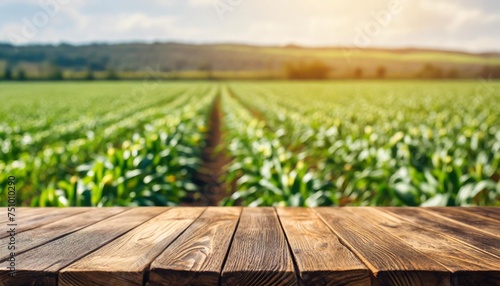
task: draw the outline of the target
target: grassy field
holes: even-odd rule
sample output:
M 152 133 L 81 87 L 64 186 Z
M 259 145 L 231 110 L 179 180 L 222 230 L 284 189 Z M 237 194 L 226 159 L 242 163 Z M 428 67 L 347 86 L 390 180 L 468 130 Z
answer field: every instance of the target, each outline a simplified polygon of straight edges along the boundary
M 210 194 L 210 184 L 218 184 L 223 193 L 218 204 L 259 206 L 270 205 L 309 206 L 336 205 L 500 205 L 500 82 L 472 81 L 354 81 L 293 83 L 289 82 L 202 82 L 147 83 L 127 82 L 0 83 L 0 205 L 7 205 L 6 185 L 9 176 L 15 176 L 18 199 L 23 205 L 42 206 L 170 205 L 203 203 Z M 207 175 L 207 166 L 218 166 L 211 171 L 212 180 L 200 180 L 200 175 Z

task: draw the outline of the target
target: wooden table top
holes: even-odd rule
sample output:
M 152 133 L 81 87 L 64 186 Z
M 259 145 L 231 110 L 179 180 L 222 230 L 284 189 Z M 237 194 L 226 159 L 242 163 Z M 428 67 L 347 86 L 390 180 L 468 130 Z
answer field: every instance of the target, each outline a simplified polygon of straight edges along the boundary
M 320 208 L 308 209 L 304 208 L 176 207 L 172 208 L 153 207 L 149 208 L 17 208 L 15 220 L 9 222 L 6 214 L 0 218 L 3 229 L 0 233 L 0 285 L 500 285 L 500 208 Z M 8 250 L 14 244 L 15 250 Z M 9 228 L 15 228 L 15 234 Z

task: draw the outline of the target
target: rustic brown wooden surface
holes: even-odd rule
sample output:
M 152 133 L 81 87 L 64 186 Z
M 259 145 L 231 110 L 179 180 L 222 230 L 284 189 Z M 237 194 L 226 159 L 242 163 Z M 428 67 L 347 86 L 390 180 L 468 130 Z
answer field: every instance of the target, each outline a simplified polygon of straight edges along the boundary
M 433 213 L 424 209 L 410 208 L 385 208 L 384 210 L 390 211 L 398 216 L 407 220 L 415 224 L 425 226 L 427 229 L 445 233 L 449 236 L 467 243 L 493 255 L 500 257 L 499 237 L 489 233 L 478 230 L 478 228 L 472 227 L 462 223 L 458 219 L 454 221 L 452 220 L 443 219 L 443 217 Z
M 21 220 L 26 220 L 30 218 L 30 216 L 35 215 L 40 215 L 40 209 L 36 208 L 22 207 L 17 207 L 13 213 L 16 220 L 18 219 Z M 2 215 L 2 217 L 0 217 L 0 224 L 5 224 L 9 221 L 9 217 L 6 215 Z M 45 211 L 48 211 L 54 208 L 44 208 Z M 53 209 L 57 209 L 61 210 L 59 208 L 55 208 Z
M 338 236 L 342 242 L 354 252 L 367 266 L 371 270 L 374 277 L 373 282 L 377 285 L 449 285 L 451 277 L 451 274 L 447 268 L 407 244 L 402 240 L 391 234 L 385 232 L 378 226 L 348 212 L 344 209 L 332 208 L 319 208 L 315 210 L 321 217 Z
M 20 209 L 16 218 L 18 232 L 16 236 L 16 277 L 10 277 L 6 267 L 10 254 L 7 249 L 11 241 L 8 233 L 0 233 L 0 285 L 500 285 L 500 208 L 353 208 L 219 208 L 215 207 L 203 208 L 182 207 L 170 208 L 154 207 L 150 208 L 64 209 Z M 6 227 L 7 221 L 4 217 L 0 222 Z
M 224 208 L 210 207 L 185 232 L 152 263 L 148 285 L 218 285 L 219 277 L 227 253 L 241 212 L 241 208 Z
M 72 264 L 61 271 L 59 275 L 59 285 L 140 285 L 143 280 L 143 273 L 155 257 L 156 257 L 205 210 L 202 208 L 194 208 L 178 207 L 180 208 L 171 209 L 152 219 L 143 223 L 139 226 L 115 240 L 114 242 L 106 245 L 96 251 Z
M 7 285 L 57 285 L 57 277 L 59 270 L 97 249 L 109 243 L 118 237 L 155 216 L 166 210 L 165 208 L 149 208 L 147 209 L 134 209 L 128 210 L 118 215 L 101 221 L 88 227 L 53 241 L 21 254 L 16 258 L 20 262 L 17 269 L 17 273 L 15 277 L 8 276 L 8 271 L 4 268 L 0 268 L 0 280 Z
M 368 269 L 361 262 L 350 250 L 341 243 L 335 234 L 333 234 L 326 224 L 316 215 L 312 209 L 298 208 L 278 208 L 277 211 L 288 241 L 296 262 L 301 282 L 305 284 L 326 285 L 370 285 L 370 281 Z
M 24 221 L 20 216 L 16 221 L 17 227 L 17 233 L 27 231 L 44 225 L 50 223 L 58 221 L 63 218 L 79 214 L 90 210 L 89 208 L 67 208 L 63 209 L 49 208 L 46 209 L 40 208 L 38 212 L 30 215 Z M 9 235 L 5 232 L 0 232 L 0 239 L 8 236 Z M 8 212 L 4 211 L 5 215 Z M 7 217 L 7 215 L 4 216 Z
M 235 234 L 222 274 L 222 285 L 297 285 L 297 278 L 294 269 L 292 258 L 288 248 L 285 236 L 281 228 L 276 212 L 274 208 L 245 208 L 242 213 L 240 218 L 240 222 Z
M 18 255 L 26 251 L 47 243 L 51 241 L 73 232 L 112 216 L 124 211 L 126 209 L 120 208 L 108 208 L 95 212 L 87 211 L 74 216 L 70 216 L 48 224 L 18 234 L 16 238 L 20 241 L 16 249 Z M 6 237 L 0 240 L 0 249 L 6 249 L 8 245 L 9 241 Z M 3 253 L 0 256 L 0 261 L 8 258 L 10 253 Z M 19 220 L 22 224 L 22 219 Z
M 452 208 L 441 207 L 437 208 L 428 208 L 433 212 L 445 217 L 455 222 L 459 222 L 475 228 L 480 231 L 484 231 L 494 235 L 500 233 L 500 224 L 497 220 L 489 218 L 476 214 L 463 211 L 459 208 Z
M 346 208 L 345 210 L 350 212 L 371 224 L 381 227 L 384 231 L 401 239 L 407 244 L 441 264 L 451 271 L 454 278 L 461 285 L 488 285 L 488 281 L 492 276 L 484 273 L 497 271 L 500 266 L 500 262 L 498 258 L 461 241 L 449 237 L 446 233 L 430 230 L 422 226 L 413 224 L 392 214 L 381 209 L 367 208 Z M 466 281 L 475 281 L 475 284 L 470 284 Z M 495 277 L 499 279 L 500 272 Z
M 496 220 L 500 220 L 500 207 L 469 207 L 465 208 L 456 208 L 458 209 L 465 212 L 471 213 Z

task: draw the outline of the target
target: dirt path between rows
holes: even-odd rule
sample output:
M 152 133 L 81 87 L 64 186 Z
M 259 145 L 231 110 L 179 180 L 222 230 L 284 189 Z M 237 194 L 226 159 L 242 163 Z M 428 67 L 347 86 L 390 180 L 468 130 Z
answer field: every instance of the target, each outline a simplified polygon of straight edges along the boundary
M 226 197 L 231 195 L 230 190 L 230 185 L 226 184 L 223 180 L 226 165 L 231 161 L 222 148 L 223 146 L 223 137 L 222 126 L 223 114 L 221 108 L 221 96 L 219 95 L 215 99 L 207 121 L 208 130 L 205 139 L 205 145 L 202 151 L 201 157 L 202 161 L 199 170 L 194 176 L 193 182 L 198 186 L 198 193 L 192 196 L 190 205 L 217 206 L 220 201 Z

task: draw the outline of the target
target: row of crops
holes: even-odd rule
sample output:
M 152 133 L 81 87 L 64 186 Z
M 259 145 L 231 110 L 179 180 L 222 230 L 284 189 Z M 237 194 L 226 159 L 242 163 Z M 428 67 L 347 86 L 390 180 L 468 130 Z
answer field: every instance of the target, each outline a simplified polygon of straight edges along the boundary
M 328 204 L 345 205 L 485 205 L 498 204 L 500 191 L 499 175 L 500 153 L 500 120 L 498 114 L 500 99 L 499 94 L 478 92 L 478 84 L 430 82 L 422 83 L 381 83 L 371 82 L 355 87 L 352 83 L 291 85 L 287 84 L 272 84 L 264 85 L 238 84 L 231 87 L 236 98 L 266 124 L 263 132 L 269 135 L 255 137 L 262 139 L 267 137 L 267 159 L 253 164 L 262 164 L 260 170 L 265 170 L 271 164 L 271 174 L 267 176 L 263 172 L 248 179 L 248 174 L 255 174 L 245 169 L 245 178 L 238 181 L 238 190 L 231 198 L 246 197 L 250 192 L 254 204 L 277 202 L 288 205 L 307 205 L 311 206 Z M 287 168 L 279 167 L 280 157 L 284 159 Z M 256 139 L 248 139 L 249 144 L 255 146 Z M 248 152 L 247 157 L 253 156 L 254 150 Z
M 0 133 L 0 144 L 3 154 L 0 163 L 0 180 L 2 187 L 9 175 L 17 178 L 18 200 L 25 205 L 40 206 L 100 206 L 123 205 L 178 205 L 189 191 L 197 191 L 191 179 L 197 168 L 205 130 L 205 116 L 215 95 L 216 89 L 212 86 L 201 84 L 190 85 L 180 84 L 161 86 L 138 98 L 133 92 L 138 84 L 132 83 L 123 85 L 98 83 L 100 84 L 41 84 L 27 88 L 15 85 L 9 86 L 7 102 L 11 102 L 4 115 Z M 42 91 L 42 94 L 32 94 L 34 90 Z M 5 204 L 3 192 L 1 203 Z M 25 113 L 26 119 L 20 120 Z M 64 93 L 64 99 L 58 95 Z
M 499 83 L 461 82 L 372 82 L 306 83 L 273 82 L 261 83 L 165 83 L 137 92 L 142 83 L 42 83 L 23 85 L 12 83 L 0 85 L 0 97 L 4 103 L 0 108 L 0 205 L 7 205 L 6 184 L 8 176 L 16 176 L 19 200 L 23 205 L 46 206 L 175 205 L 189 203 L 189 198 L 196 198 L 201 188 L 194 183 L 194 176 L 200 169 L 202 153 L 213 104 L 220 104 L 222 115 L 222 145 L 215 149 L 231 158 L 221 179 L 234 185 L 220 205 L 284 206 L 365 205 L 500 205 L 500 100 Z

